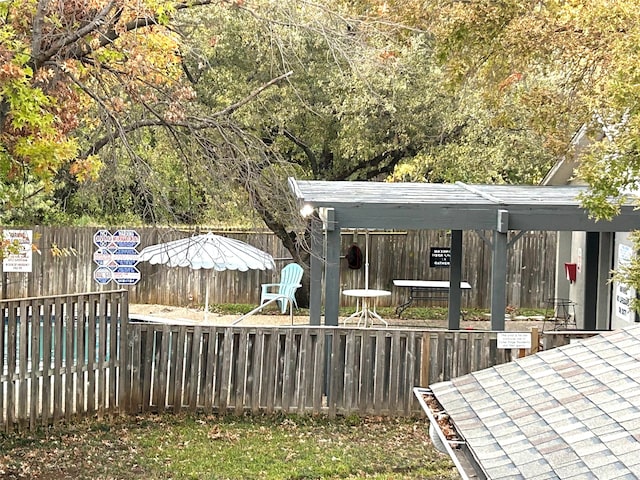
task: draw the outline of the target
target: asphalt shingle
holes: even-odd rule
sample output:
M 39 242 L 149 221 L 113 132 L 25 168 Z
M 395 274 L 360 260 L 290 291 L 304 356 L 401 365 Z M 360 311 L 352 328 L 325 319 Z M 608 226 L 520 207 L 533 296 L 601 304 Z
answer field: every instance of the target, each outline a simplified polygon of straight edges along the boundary
M 640 325 L 609 332 L 562 347 L 470 374 L 453 380 L 432 385 L 431 390 L 450 417 L 453 424 L 489 478 L 583 478 L 620 479 L 640 477 Z

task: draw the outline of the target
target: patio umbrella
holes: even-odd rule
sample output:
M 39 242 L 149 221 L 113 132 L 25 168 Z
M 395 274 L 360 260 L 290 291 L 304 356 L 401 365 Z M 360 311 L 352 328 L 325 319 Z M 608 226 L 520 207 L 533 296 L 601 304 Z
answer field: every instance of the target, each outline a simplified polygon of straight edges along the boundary
M 203 269 L 209 269 L 218 271 L 231 270 L 246 271 L 250 269 L 257 270 L 275 269 L 273 257 L 267 253 L 242 241 L 209 233 L 145 247 L 140 253 L 140 261 L 147 261 L 152 264 L 162 264 L 172 267 L 188 267 L 194 270 Z M 205 298 L 205 319 L 208 311 L 209 291 L 209 284 L 207 280 Z

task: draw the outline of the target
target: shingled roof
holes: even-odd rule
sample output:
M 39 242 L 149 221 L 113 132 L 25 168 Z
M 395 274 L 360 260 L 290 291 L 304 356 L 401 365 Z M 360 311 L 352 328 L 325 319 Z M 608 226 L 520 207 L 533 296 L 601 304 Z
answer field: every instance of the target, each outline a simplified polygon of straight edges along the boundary
M 463 478 L 520 479 L 567 478 L 640 479 L 640 325 L 624 329 L 608 332 L 561 347 L 433 385 L 428 389 L 415 389 L 419 397 L 433 395 L 448 418 L 460 442 L 449 450 Z

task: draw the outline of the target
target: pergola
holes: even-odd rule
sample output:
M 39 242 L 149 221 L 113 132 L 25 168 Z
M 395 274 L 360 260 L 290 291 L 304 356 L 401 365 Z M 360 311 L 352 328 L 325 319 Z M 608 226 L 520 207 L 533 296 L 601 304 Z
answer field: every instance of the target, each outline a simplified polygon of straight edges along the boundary
M 301 207 L 318 211 L 324 234 L 318 225 L 312 232 L 310 319 L 312 324 L 320 324 L 322 300 L 322 271 L 324 267 L 324 291 L 325 325 L 338 325 L 340 289 L 339 269 L 340 249 L 340 230 L 344 228 L 379 229 L 451 229 L 451 260 L 448 322 L 450 329 L 459 329 L 461 302 L 462 231 L 491 231 L 492 268 L 491 283 L 491 330 L 504 330 L 505 324 L 507 258 L 509 244 L 508 231 L 582 231 L 597 235 L 602 232 L 625 232 L 640 229 L 640 213 L 631 202 L 622 206 L 620 214 L 609 221 L 595 221 L 581 205 L 580 194 L 586 191 L 586 186 L 532 186 L 451 184 L 363 182 L 299 180 L 290 177 L 289 184 Z M 600 250 L 586 251 L 587 261 L 599 266 Z M 597 271 L 591 275 L 597 282 Z

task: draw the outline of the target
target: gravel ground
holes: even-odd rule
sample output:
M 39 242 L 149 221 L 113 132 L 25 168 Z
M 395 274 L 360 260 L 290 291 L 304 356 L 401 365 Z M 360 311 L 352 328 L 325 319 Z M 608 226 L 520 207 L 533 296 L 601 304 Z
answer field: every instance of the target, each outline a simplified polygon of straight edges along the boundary
M 204 311 L 199 309 L 161 305 L 143 304 L 129 304 L 129 312 L 139 318 L 150 320 L 167 321 L 178 323 L 199 323 L 203 325 L 230 325 L 240 317 L 240 315 L 224 315 L 213 313 L 208 313 L 205 318 Z M 289 315 L 259 314 L 253 315 L 241 321 L 238 326 L 262 326 L 291 325 L 292 321 Z M 428 328 L 447 329 L 447 320 L 428 320 L 385 318 L 391 327 L 412 328 Z M 533 326 L 542 329 L 542 321 L 534 319 L 507 320 L 504 327 L 509 331 L 529 331 Z M 490 324 L 489 320 L 461 321 L 461 329 L 490 330 Z M 293 325 L 308 325 L 310 320 L 308 316 L 293 316 Z M 380 322 L 376 322 L 373 326 L 379 326 Z M 340 326 L 343 322 L 343 318 L 340 318 Z M 347 325 L 355 325 L 353 322 Z

